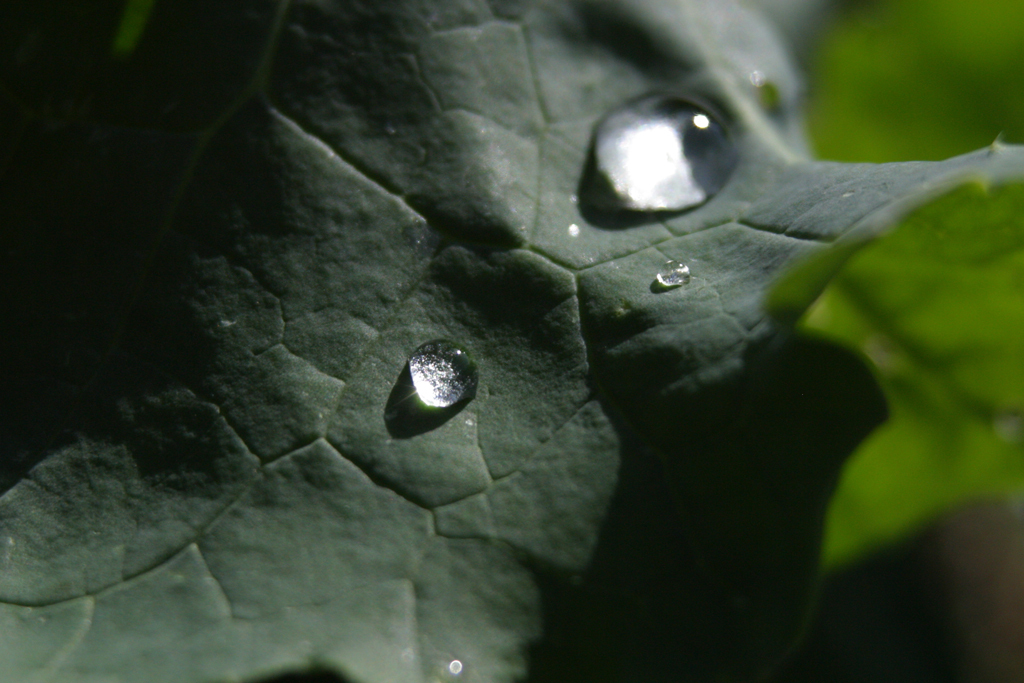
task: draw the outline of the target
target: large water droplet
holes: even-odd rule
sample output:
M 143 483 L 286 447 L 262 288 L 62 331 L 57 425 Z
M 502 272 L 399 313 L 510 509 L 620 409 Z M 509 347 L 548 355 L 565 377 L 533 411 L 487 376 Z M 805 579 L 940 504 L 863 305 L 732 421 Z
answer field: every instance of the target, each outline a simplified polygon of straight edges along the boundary
M 436 407 L 448 407 L 475 396 L 478 375 L 476 367 L 464 350 L 446 340 L 435 340 L 426 343 L 417 348 L 409 360 L 409 368 L 414 388 L 421 401 L 427 406 Z
M 722 188 L 736 164 L 737 153 L 724 128 L 710 112 L 691 102 L 679 98 L 656 96 L 634 101 L 606 116 L 596 130 L 593 146 L 593 176 L 587 199 L 601 208 L 648 212 L 681 210 L 700 205 Z
M 691 279 L 690 270 L 688 266 L 677 261 L 669 260 L 664 265 L 657 273 L 653 284 L 653 288 L 659 290 L 664 290 L 673 289 L 689 283 Z

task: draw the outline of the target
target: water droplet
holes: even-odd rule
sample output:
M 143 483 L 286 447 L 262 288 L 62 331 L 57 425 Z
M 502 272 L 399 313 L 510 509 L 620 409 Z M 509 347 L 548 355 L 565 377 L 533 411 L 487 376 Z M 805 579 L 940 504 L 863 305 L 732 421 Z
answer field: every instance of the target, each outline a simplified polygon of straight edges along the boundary
M 436 340 L 426 343 L 417 348 L 410 358 L 408 364 L 414 388 L 421 401 L 427 406 L 436 407 L 448 407 L 475 396 L 478 378 L 476 367 L 464 350 L 446 340 Z
M 767 79 L 764 73 L 758 70 L 754 70 L 749 75 L 750 83 L 756 88 L 761 105 L 766 109 L 772 110 L 778 108 L 781 103 L 781 95 L 777 85 L 773 82 Z
M 461 673 L 463 669 L 463 665 L 461 661 L 456 659 L 451 661 L 448 666 L 448 670 L 451 675 L 457 676 Z
M 580 227 L 576 224 L 571 224 L 568 228 L 568 234 L 572 237 L 577 237 L 580 232 Z
M 658 290 L 665 290 L 677 288 L 689 283 L 691 279 L 690 271 L 688 266 L 677 261 L 668 260 L 656 275 L 653 287 Z
M 585 184 L 588 191 L 587 200 L 600 208 L 636 211 L 675 211 L 694 207 L 704 202 L 722 188 L 736 164 L 737 154 L 723 127 L 711 113 L 691 102 L 678 98 L 655 96 L 632 102 L 606 116 L 596 130 L 593 148 L 593 180 Z

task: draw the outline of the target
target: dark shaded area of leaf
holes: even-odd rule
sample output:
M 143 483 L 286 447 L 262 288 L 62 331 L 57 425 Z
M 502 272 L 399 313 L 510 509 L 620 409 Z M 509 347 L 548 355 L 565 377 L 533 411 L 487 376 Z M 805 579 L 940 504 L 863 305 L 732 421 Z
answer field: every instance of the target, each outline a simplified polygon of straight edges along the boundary
M 575 578 L 539 576 L 545 610 L 545 638 L 531 653 L 530 683 L 557 683 L 614 682 L 626 680 L 674 680 L 683 669 L 697 681 L 709 677 L 720 662 L 709 662 L 708 651 L 721 649 L 717 581 L 702 572 L 666 479 L 663 463 L 618 421 L 624 439 L 618 481 L 591 564 L 584 576 Z
M 290 672 L 259 680 L 257 683 L 350 683 L 346 679 L 334 672 L 325 670 L 321 671 L 316 669 L 306 672 Z
M 270 0 L 210 4 L 201 0 L 156 2 L 140 41 L 126 60 L 113 56 L 110 49 L 124 10 L 123 2 L 49 0 L 40 2 L 8 2 L 0 10 L 0 82 L 40 114 L 69 119 L 85 119 L 132 126 L 158 127 L 169 130 L 196 129 L 209 126 L 247 87 L 264 48 L 277 3 Z
M 13 154 L 24 125 L 24 118 L 23 113 L 13 101 L 0 92 L 0 179 L 2 179 L 11 157 Z
M 694 72 L 699 61 L 696 54 L 688 55 L 689 60 L 680 59 L 678 43 L 666 39 L 665 34 L 652 34 L 650 25 L 638 19 L 633 8 L 627 3 L 597 2 L 577 2 L 577 8 L 582 21 L 578 24 L 564 24 L 565 28 L 583 28 L 583 35 L 569 35 L 570 40 L 602 46 L 622 61 L 635 65 L 640 71 L 657 80 L 676 81 Z
M 750 353 L 748 378 L 722 386 L 716 401 L 738 413 L 730 428 L 723 416 L 677 407 L 673 436 L 690 451 L 668 450 L 664 464 L 619 421 L 623 443 L 619 481 L 591 564 L 582 580 L 574 583 L 550 578 L 541 581 L 546 613 L 545 641 L 532 652 L 530 683 L 641 680 L 672 680 L 685 670 L 689 681 L 711 680 L 723 670 L 742 681 L 765 675 L 781 658 L 807 620 L 815 589 L 822 513 L 843 458 L 861 436 L 884 418 L 884 405 L 875 384 L 858 359 L 829 345 L 795 338 Z M 719 488 L 702 488 L 711 476 L 731 479 L 742 495 L 724 501 Z M 823 432 L 836 433 L 835 453 L 822 450 Z M 856 408 L 857 419 L 842 425 L 836 420 Z M 701 434 L 702 426 L 717 425 L 716 435 Z M 789 536 L 795 527 L 803 533 Z M 823 374 L 833 380 L 822 384 Z
M 25 131 L 12 161 L 20 169 L 0 184 L 0 225 L 19 227 L 0 230 L 0 316 L 14 333 L 0 337 L 0 353 L 7 360 L 0 371 L 4 402 L 11 404 L 4 421 L 5 442 L 16 444 L 0 464 L 0 492 L 9 488 L 42 452 L 40 448 L 61 424 L 77 390 L 92 377 L 117 334 L 121 317 L 139 283 L 152 247 L 194 146 L 193 137 L 152 131 L 126 131 L 102 126 L 33 124 Z M 34 413 L 47 419 L 28 417 Z
M 953 683 L 956 679 L 950 644 L 940 622 L 935 596 L 921 580 L 921 559 L 918 545 L 911 544 L 881 553 L 862 563 L 834 575 L 826 581 L 819 603 L 819 612 L 804 643 L 775 679 L 776 683 L 874 683 L 880 681 L 898 681 L 902 683 Z

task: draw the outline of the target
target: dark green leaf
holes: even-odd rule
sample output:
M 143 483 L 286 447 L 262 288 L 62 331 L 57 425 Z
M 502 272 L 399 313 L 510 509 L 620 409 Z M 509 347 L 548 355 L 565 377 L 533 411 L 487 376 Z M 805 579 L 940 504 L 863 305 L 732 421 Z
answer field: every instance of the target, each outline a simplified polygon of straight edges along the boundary
M 848 350 L 798 337 L 769 318 L 761 303 L 766 289 L 794 259 L 822 251 L 865 217 L 948 176 L 991 167 L 1024 173 L 1019 149 L 931 165 L 847 166 L 807 161 L 801 131 L 799 81 L 763 20 L 726 2 L 309 2 L 157 3 L 137 48 L 123 63 L 108 56 L 114 5 L 5 6 L 0 19 L 0 76 L 10 111 L 1 140 L 12 151 L 0 189 L 4 333 L 0 428 L 0 655 L 7 680 L 197 682 L 328 671 L 350 681 L 594 681 L 753 678 L 769 672 L 802 631 L 814 593 L 824 510 L 843 459 L 885 415 L 881 396 L 868 370 Z M 719 193 L 689 212 L 604 214 L 581 193 L 595 125 L 611 110 L 652 92 L 695 99 L 721 120 L 740 161 Z M 425 425 L 395 430 L 384 417 L 415 349 L 434 339 L 450 339 L 474 359 L 480 376 L 475 397 Z M 669 258 L 689 264 L 691 283 L 668 291 L 650 285 Z M 778 95 L 765 109 L 764 82 Z

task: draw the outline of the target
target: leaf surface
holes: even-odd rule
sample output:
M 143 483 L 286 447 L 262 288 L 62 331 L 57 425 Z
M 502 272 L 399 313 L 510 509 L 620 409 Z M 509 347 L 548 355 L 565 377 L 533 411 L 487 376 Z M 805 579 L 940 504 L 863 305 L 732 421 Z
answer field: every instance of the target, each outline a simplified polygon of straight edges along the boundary
M 137 48 L 122 62 L 107 53 L 117 11 L 6 7 L 2 18 L 3 150 L 10 150 L 0 189 L 4 284 L 5 357 L 0 472 L 0 643 L 9 681 L 249 681 L 288 671 L 330 670 L 350 681 L 673 680 L 763 676 L 791 646 L 805 621 L 816 581 L 823 511 L 844 457 L 885 415 L 876 382 L 854 353 L 798 337 L 768 317 L 761 300 L 778 273 L 903 196 L 916 196 L 940 180 L 995 166 L 1024 172 L 1024 155 L 1014 148 L 932 164 L 842 166 L 808 161 L 800 135 L 799 82 L 762 19 L 725 3 L 452 3 L 252 2 L 207 11 L 205 3 L 156 3 Z M 591 211 L 580 197 L 594 126 L 611 108 L 658 91 L 709 101 L 722 116 L 741 161 L 721 192 L 690 212 L 610 218 Z M 481 380 L 474 400 L 397 428 L 385 415 L 400 393 L 409 355 L 423 342 L 450 339 L 476 360 Z M 650 283 L 668 258 L 688 262 L 694 277 L 686 287 L 658 292 Z M 751 77 L 755 70 L 771 81 L 778 97 L 765 101 Z

